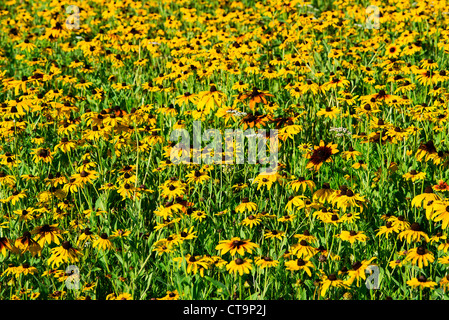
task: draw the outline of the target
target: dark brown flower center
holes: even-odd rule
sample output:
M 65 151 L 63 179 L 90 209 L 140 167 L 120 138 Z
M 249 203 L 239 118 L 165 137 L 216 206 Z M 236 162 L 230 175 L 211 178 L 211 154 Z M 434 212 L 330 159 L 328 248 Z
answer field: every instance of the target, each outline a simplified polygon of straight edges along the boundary
M 245 244 L 245 242 L 240 240 L 235 240 L 232 242 L 232 246 L 235 247 L 239 247 Z
M 421 275 L 416 279 L 420 282 L 427 282 L 427 278 L 423 275 Z
M 352 264 L 352 269 L 354 270 L 358 270 L 362 265 L 360 261 L 356 261 L 356 262 Z
M 39 152 L 39 156 L 45 158 L 49 156 L 50 154 L 48 150 L 46 149 L 41 149 Z
M 70 242 L 69 241 L 65 241 L 62 243 L 62 247 L 66 250 L 68 250 L 72 248 L 72 246 Z
M 417 249 L 417 254 L 422 255 L 426 254 L 425 253 L 425 248 L 423 246 L 419 246 Z

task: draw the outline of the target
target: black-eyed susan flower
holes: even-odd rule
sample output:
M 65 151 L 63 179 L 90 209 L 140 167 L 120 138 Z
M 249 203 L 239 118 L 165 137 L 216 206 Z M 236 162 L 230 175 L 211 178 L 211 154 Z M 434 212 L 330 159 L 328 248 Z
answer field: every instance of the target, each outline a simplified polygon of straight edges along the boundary
M 22 237 L 17 238 L 14 243 L 14 245 L 22 254 L 26 252 L 27 251 L 29 251 L 33 256 L 37 254 L 41 255 L 42 248 L 37 241 L 36 241 L 32 239 L 32 235 L 29 231 L 25 231 L 22 236 Z
M 193 274 L 197 274 L 198 271 L 201 271 L 202 267 L 204 269 L 208 269 L 208 264 L 206 260 L 201 256 L 197 256 L 188 254 L 183 258 L 181 256 L 181 259 L 185 259 L 187 266 L 186 272 L 189 274 L 193 272 Z M 180 260 L 175 260 L 178 261 L 182 261 Z
M 399 217 L 393 216 L 389 217 L 387 221 L 392 222 L 392 225 L 395 229 L 396 227 L 398 231 L 402 231 L 408 229 L 410 226 L 410 224 L 403 215 L 397 216 Z
M 92 245 L 95 248 L 105 251 L 109 250 L 113 248 L 113 244 L 110 239 L 108 235 L 105 233 L 100 234 L 102 235 L 97 236 Z
M 164 197 L 171 199 L 174 198 L 178 197 L 182 197 L 185 192 L 185 189 L 183 185 L 174 184 L 170 184 L 168 185 L 164 185 L 160 186 L 160 189 L 162 189 L 161 195 Z
M 310 277 L 312 276 L 311 269 L 315 268 L 314 267 L 310 260 L 299 258 L 294 260 L 285 261 L 286 270 L 295 271 L 301 270 L 306 272 L 309 276 Z
M 427 266 L 435 260 L 433 253 L 431 252 L 423 246 L 422 245 L 420 246 L 409 250 L 405 259 L 412 262 L 412 264 L 417 264 L 419 268 L 423 268 L 423 266 Z
M 295 234 L 294 237 L 295 238 L 299 239 L 297 240 L 300 241 L 304 240 L 308 243 L 312 243 L 316 241 L 317 239 L 315 235 L 310 234 L 309 230 L 305 229 L 302 234 Z
M 249 105 L 250 109 L 254 112 L 256 111 L 256 104 L 258 103 L 267 104 L 268 102 L 266 98 L 267 97 L 273 97 L 273 95 L 268 93 L 269 92 L 262 91 L 255 87 L 253 87 L 252 91 L 249 91 L 240 95 L 239 100 L 242 100 L 249 99 Z
M 207 114 L 212 110 L 216 108 L 216 107 L 220 107 L 225 97 L 224 93 L 218 90 L 214 84 L 212 84 L 209 91 L 201 91 L 198 95 L 198 102 L 197 107 L 200 111 L 201 110 Z
M 257 176 L 253 181 L 254 184 L 257 184 L 257 190 L 260 190 L 262 187 L 266 187 L 268 191 L 269 190 L 270 190 L 273 184 L 277 179 L 275 175 L 265 174 L 261 174 Z
M 353 280 L 357 280 L 357 286 L 361 285 L 360 284 L 360 279 L 366 280 L 366 270 L 368 266 L 372 264 L 372 261 L 377 258 L 375 257 L 372 258 L 367 260 L 363 260 L 362 262 L 358 261 L 355 261 L 347 272 L 348 277 L 346 281 L 345 279 L 345 284 L 349 286 L 355 281 Z
M 248 197 L 244 197 L 241 202 L 235 209 L 236 212 L 240 213 L 244 213 L 245 211 L 252 212 L 257 210 L 257 206 L 254 202 L 250 202 Z
M 17 191 L 19 190 L 14 190 L 12 193 L 4 202 L 11 202 L 13 206 L 14 205 L 22 199 L 26 198 L 27 196 L 26 191 L 28 190 Z
M 341 155 L 343 159 L 348 160 L 352 158 L 355 161 L 358 156 L 362 155 L 362 153 L 356 150 L 351 146 L 345 151 L 343 151 Z
M 34 274 L 38 273 L 38 269 L 25 262 L 21 265 L 15 268 L 15 275 L 17 279 L 20 275 L 22 275 Z
M 189 227 L 191 228 L 184 228 L 183 231 L 180 232 L 179 236 L 179 240 L 182 241 L 187 240 L 191 240 L 197 238 L 197 231 L 193 231 L 194 227 Z
M 220 251 L 220 254 L 223 255 L 228 252 L 233 256 L 237 253 L 242 256 L 246 253 L 244 252 L 252 253 L 253 249 L 258 248 L 259 246 L 248 239 L 243 240 L 238 237 L 234 237 L 229 240 L 223 240 L 217 245 L 215 249 Z
M 325 181 L 322 185 L 322 187 L 313 193 L 313 197 L 312 198 L 314 201 L 317 200 L 320 202 L 325 203 L 323 202 L 329 201 L 335 190 L 330 188 L 330 184 L 326 182 Z
M 439 196 L 433 192 L 433 188 L 430 186 L 428 186 L 425 188 L 423 193 L 416 196 L 412 199 L 411 205 L 414 207 L 420 208 L 421 206 L 425 209 L 430 200 L 431 201 L 436 201 L 441 200 Z
M 311 180 L 308 180 L 303 177 L 298 177 L 298 178 L 292 181 L 290 181 L 290 184 L 293 190 L 296 191 L 297 191 L 301 188 L 303 193 L 305 192 L 308 187 L 312 193 L 315 187 L 315 183 Z
M 357 207 L 363 210 L 362 204 L 366 201 L 364 197 L 364 196 L 361 195 L 357 193 L 355 193 L 351 190 L 343 190 L 341 191 L 342 195 L 340 197 L 336 197 L 334 202 L 337 206 L 337 208 L 342 209 L 343 212 L 346 212 L 346 209 L 352 207 Z
M 339 234 L 335 236 L 339 238 L 342 240 L 350 242 L 352 244 L 354 244 L 356 242 L 366 242 L 366 241 L 368 238 L 364 233 L 363 231 L 353 231 L 355 230 L 347 231 L 344 230 Z
M 297 243 L 291 246 L 291 250 L 292 254 L 296 255 L 296 256 L 308 259 L 314 255 L 318 252 L 317 249 L 309 245 L 309 243 L 305 240 L 301 240 Z
M 17 252 L 17 250 L 11 240 L 6 238 L 7 237 L 0 237 L 0 253 L 5 257 L 7 256 L 8 252 Z
M 271 258 L 266 256 L 262 256 L 255 259 L 255 264 L 260 267 L 260 269 L 277 267 L 276 266 L 280 263 L 279 262 L 278 260 L 274 260 Z
M 275 239 L 282 240 L 284 236 L 285 238 L 285 233 L 284 231 L 276 230 L 267 230 L 264 234 L 264 238 L 267 239 Z
M 252 270 L 252 266 L 251 264 L 252 260 L 250 259 L 236 258 L 238 259 L 233 260 L 226 265 L 226 269 L 230 272 L 228 273 L 233 273 L 236 275 L 238 272 L 241 277 L 244 273 L 248 274 Z
M 403 177 L 404 178 L 407 180 L 412 180 L 410 181 L 414 182 L 417 180 L 424 180 L 426 175 L 425 172 L 418 172 L 414 169 L 404 174 Z
M 45 225 L 38 227 L 37 227 L 31 231 L 31 235 L 36 235 L 34 239 L 38 242 L 41 247 L 42 247 L 46 244 L 44 243 L 50 244 L 54 242 L 54 243 L 58 245 L 60 244 L 60 240 L 62 240 L 62 230 L 58 228 L 58 224 L 55 224 L 51 225 L 45 224 Z
M 385 225 L 380 227 L 377 232 L 376 235 L 377 237 L 386 236 L 384 237 L 388 239 L 389 235 L 394 233 L 398 233 L 400 231 L 397 229 L 398 228 L 393 226 L 393 222 L 391 221 L 387 221 Z
M 260 217 L 251 214 L 249 216 L 242 220 L 241 224 L 245 226 L 247 226 L 251 229 L 256 226 L 260 224 L 262 220 L 261 219 Z
M 449 285 L 449 275 L 447 275 L 445 276 L 444 277 L 440 279 L 439 283 L 438 283 L 441 288 L 443 288 L 443 289 L 445 293 Z
M 317 172 L 324 162 L 330 162 L 332 161 L 331 156 L 334 154 L 338 153 L 337 144 L 328 143 L 326 146 L 323 140 L 321 140 L 319 145 L 314 147 L 314 150 L 308 155 L 309 161 L 305 169 L 314 168 Z
M 202 184 L 210 179 L 210 176 L 205 172 L 201 170 L 195 170 L 186 175 L 186 176 L 188 183 L 193 183 L 191 182 Z
M 89 243 L 93 243 L 94 240 L 95 242 L 96 236 L 92 231 L 91 231 L 89 227 L 88 227 L 84 229 L 78 238 L 77 245 L 79 246 L 81 245 L 82 247 L 86 245 L 89 241 Z
M 77 249 L 73 248 L 69 241 L 63 241 L 61 246 L 56 247 L 51 249 L 51 255 L 47 262 L 53 268 L 58 266 L 63 263 L 70 263 L 79 262 L 79 257 L 83 254 Z
M 433 210 L 433 214 L 431 215 L 431 219 L 436 222 L 442 221 L 442 229 L 446 229 L 449 224 L 449 202 L 447 201 L 435 201 L 432 208 Z
M 200 221 L 200 222 L 207 218 L 207 214 L 203 211 L 199 210 L 194 210 L 191 215 L 192 219 L 196 221 Z
M 430 140 L 425 143 L 420 145 L 415 155 L 416 159 L 421 162 L 423 160 L 426 162 L 434 158 L 438 153 L 433 141 L 431 140 Z
M 344 281 L 340 279 L 336 276 L 337 275 L 333 273 L 328 275 L 323 274 L 321 278 L 321 290 L 320 294 L 323 298 L 324 297 L 329 289 L 330 288 L 334 287 L 335 288 L 347 288 L 347 286 L 344 282 Z
M 337 117 L 341 112 L 337 107 L 332 107 L 328 106 L 328 107 L 321 109 L 315 114 L 319 117 L 321 117 L 322 116 L 326 118 L 332 119 L 336 119 Z
M 414 288 L 418 288 L 422 289 L 427 288 L 433 289 L 436 285 L 437 287 L 437 283 L 430 280 L 425 276 L 423 275 L 421 275 L 416 278 L 413 278 L 407 281 L 407 285 L 408 285 Z
M 157 299 L 160 300 L 179 300 L 180 296 L 177 290 L 173 290 L 175 291 L 167 291 L 165 296 L 161 298 Z
M 405 238 L 408 243 L 415 242 L 419 242 L 422 240 L 429 242 L 430 240 L 428 236 L 425 232 L 421 231 L 421 226 L 417 223 L 415 222 L 411 224 L 409 229 L 403 231 L 398 234 L 399 239 L 402 240 Z

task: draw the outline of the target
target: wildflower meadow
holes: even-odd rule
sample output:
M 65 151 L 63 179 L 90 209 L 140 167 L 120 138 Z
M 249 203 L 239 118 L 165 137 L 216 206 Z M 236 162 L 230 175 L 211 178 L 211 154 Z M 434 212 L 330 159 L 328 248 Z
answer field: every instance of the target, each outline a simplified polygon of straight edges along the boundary
M 447 300 L 449 253 L 449 125 L 449 3 L 441 0 L 412 1 L 406 0 L 367 1 L 229 0 L 100 0 L 78 1 L 54 0 L 9 0 L 0 2 L 0 300 Z

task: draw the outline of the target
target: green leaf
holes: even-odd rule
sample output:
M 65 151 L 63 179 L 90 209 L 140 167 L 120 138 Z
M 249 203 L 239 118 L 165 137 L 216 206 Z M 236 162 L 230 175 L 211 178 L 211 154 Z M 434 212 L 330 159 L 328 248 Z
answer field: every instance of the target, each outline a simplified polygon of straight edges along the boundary
M 221 288 L 227 292 L 229 295 L 230 293 L 227 287 L 223 283 L 208 276 L 205 276 L 204 278 L 209 281 L 216 286 L 216 287 Z

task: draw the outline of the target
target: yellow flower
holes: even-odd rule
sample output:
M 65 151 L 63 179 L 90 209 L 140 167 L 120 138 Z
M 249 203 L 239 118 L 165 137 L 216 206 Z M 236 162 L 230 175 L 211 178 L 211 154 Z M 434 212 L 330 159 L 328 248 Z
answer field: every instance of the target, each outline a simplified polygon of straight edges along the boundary
M 415 288 L 419 287 L 421 289 L 425 288 L 429 288 L 433 289 L 437 284 L 438 283 L 429 280 L 423 275 L 421 275 L 416 278 L 412 278 L 412 279 L 407 281 L 407 284 L 412 287 Z
M 295 260 L 286 261 L 285 264 L 287 270 L 295 271 L 300 270 L 302 270 L 306 272 L 309 276 L 310 277 L 312 276 L 311 271 L 310 269 L 315 267 L 313 265 L 308 259 L 304 260 L 301 258 L 299 258 Z
M 253 181 L 254 184 L 257 184 L 257 189 L 258 191 L 261 187 L 266 186 L 268 191 L 269 189 L 270 191 L 272 184 L 277 180 L 276 175 L 272 174 L 273 175 L 265 174 L 261 174 L 257 176 Z
M 207 214 L 203 211 L 199 210 L 195 210 L 191 215 L 192 217 L 195 221 L 198 220 L 201 222 L 203 220 L 207 217 Z
M 329 144 L 325 145 L 324 141 L 321 140 L 319 145 L 314 147 L 314 149 L 307 157 L 310 159 L 306 167 L 306 169 L 313 168 L 317 171 L 318 171 L 324 162 L 331 162 L 332 160 L 331 156 L 339 152 L 337 148 L 337 144 L 327 143 Z
M 338 277 L 334 274 L 327 275 L 329 276 L 323 275 L 322 278 L 321 282 L 322 286 L 321 291 L 321 295 L 323 298 L 330 287 L 341 288 L 347 288 L 347 286 L 343 281 L 343 280 L 336 278 Z
M 283 231 L 273 230 L 269 230 L 264 233 L 264 238 L 269 239 L 274 239 L 283 240 L 281 239 L 285 236 L 285 232 Z
M 21 274 L 25 275 L 30 274 L 34 274 L 38 272 L 38 270 L 34 267 L 30 266 L 28 263 L 24 263 L 20 266 L 15 268 L 15 275 L 18 279 Z
M 300 258 L 308 259 L 317 253 L 318 251 L 317 249 L 310 246 L 306 240 L 301 240 L 296 244 L 292 245 L 291 250 L 292 253 Z
M 376 257 L 374 257 L 368 260 L 358 261 L 357 261 L 352 264 L 352 269 L 348 270 L 348 278 L 345 282 L 348 286 L 352 285 L 352 284 L 356 279 L 357 281 L 357 286 L 359 286 L 359 280 L 361 279 L 365 280 L 366 278 L 366 274 L 365 272 L 367 268 Z
M 249 201 L 249 198 L 245 197 L 244 199 L 243 197 L 241 204 L 238 205 L 235 209 L 236 212 L 240 213 L 244 213 L 245 211 L 249 211 L 249 212 L 258 210 L 257 209 L 257 205 L 254 203 Z
M 34 153 L 33 160 L 36 163 L 42 162 L 41 161 L 45 163 L 51 163 L 53 159 L 53 157 L 52 153 L 49 149 L 43 148 L 39 148 L 37 149 L 33 149 L 33 155 Z
M 303 177 L 299 177 L 295 180 L 290 182 L 290 184 L 292 188 L 294 191 L 298 191 L 301 187 L 303 193 L 305 192 L 308 187 L 312 193 L 315 187 L 315 183 L 311 180 L 307 180 Z
M 180 295 L 179 294 L 177 290 L 173 290 L 175 291 L 167 291 L 165 296 L 163 298 L 157 299 L 160 300 L 179 300 Z
M 422 266 L 428 266 L 428 264 L 433 262 L 435 259 L 433 254 L 423 246 L 418 246 L 420 247 L 414 248 L 409 250 L 405 259 L 408 261 L 410 261 L 414 264 L 418 264 L 419 269 L 424 267 Z
M 261 220 L 258 216 L 255 216 L 251 214 L 240 223 L 245 226 L 249 226 L 250 228 L 250 229 L 260 224 Z
M 360 242 L 364 242 L 369 238 L 363 233 L 365 232 L 361 231 L 357 232 L 353 230 L 351 231 L 343 231 L 338 235 L 335 236 L 345 241 L 349 241 L 352 245 L 353 244 L 357 241 Z
M 73 248 L 70 242 L 68 241 L 64 241 L 61 246 L 57 247 L 51 249 L 51 256 L 48 260 L 48 264 L 53 268 L 58 266 L 62 263 L 69 263 L 78 262 L 79 260 L 79 256 L 82 256 L 82 253 L 77 249 Z
M 415 182 L 417 180 L 424 180 L 426 175 L 425 172 L 418 172 L 415 170 L 411 170 L 411 171 L 403 175 L 403 176 L 406 180 L 410 180 L 413 182 Z
M 257 244 L 253 243 L 248 239 L 244 240 L 242 240 L 238 237 L 234 237 L 229 240 L 224 240 L 220 241 L 219 245 L 217 245 L 215 249 L 221 251 L 221 255 L 223 255 L 228 252 L 233 256 L 237 253 L 242 256 L 246 253 L 244 252 L 252 253 L 252 249 L 260 247 Z
M 237 258 L 226 265 L 226 269 L 231 273 L 237 274 L 237 271 L 241 276 L 245 273 L 249 274 L 252 269 L 252 265 L 251 264 L 252 260 L 250 259 Z
M 389 235 L 393 233 L 394 232 L 398 233 L 400 231 L 396 228 L 398 227 L 393 227 L 393 223 L 391 221 L 387 221 L 385 226 L 381 226 L 378 230 L 376 236 L 379 237 L 383 235 L 388 239 Z
M 62 238 L 61 234 L 62 232 L 58 227 L 57 229 L 58 224 L 56 224 L 50 225 L 46 224 L 44 225 L 36 228 L 31 231 L 31 234 L 35 234 L 37 235 L 34 240 L 38 242 L 41 247 L 43 247 L 45 243 L 51 244 L 53 242 L 59 245 Z
M 408 243 L 414 242 L 418 242 L 422 240 L 424 240 L 427 242 L 431 241 L 430 240 L 427 234 L 420 230 L 420 225 L 417 223 L 412 223 L 409 229 L 404 231 L 400 232 L 398 236 L 400 240 L 406 239 Z
M 255 261 L 256 265 L 260 267 L 261 269 L 268 268 L 276 267 L 278 265 L 279 261 L 277 260 L 273 260 L 272 258 L 268 257 L 259 257 L 261 258 L 256 258 Z
M 224 93 L 220 91 L 217 90 L 216 86 L 212 84 L 209 91 L 203 91 L 198 94 L 198 103 L 197 107 L 199 110 L 203 110 L 204 113 L 209 114 L 210 110 L 217 108 L 215 107 L 220 107 L 225 97 Z
M 113 244 L 112 243 L 109 239 L 108 235 L 106 233 L 102 233 L 92 244 L 94 248 L 98 248 L 102 250 L 109 250 L 113 248 Z

